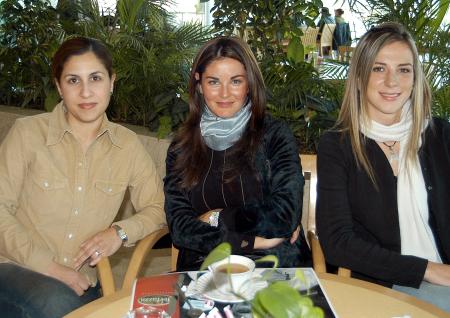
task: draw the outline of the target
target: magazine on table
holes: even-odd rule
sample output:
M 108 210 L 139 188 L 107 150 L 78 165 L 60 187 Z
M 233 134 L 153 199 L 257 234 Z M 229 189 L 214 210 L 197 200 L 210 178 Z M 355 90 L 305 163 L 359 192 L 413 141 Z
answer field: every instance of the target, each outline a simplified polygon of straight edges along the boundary
M 194 309 L 199 313 L 204 313 L 203 317 L 230 317 L 248 318 L 252 317 L 250 304 L 246 300 L 251 300 L 258 291 L 274 281 L 286 281 L 303 295 L 307 295 L 313 301 L 314 305 L 322 308 L 325 318 L 334 318 L 338 317 L 316 274 L 312 268 L 301 268 L 305 279 L 303 283 L 299 284 L 298 279 L 295 279 L 296 268 L 280 268 L 276 269 L 256 268 L 253 276 L 260 277 L 269 277 L 266 282 L 255 280 L 248 284 L 240 296 L 229 294 L 224 294 L 216 290 L 210 271 L 200 272 L 194 271 L 190 272 L 170 273 L 147 277 L 139 278 L 135 281 L 131 299 L 130 312 L 143 309 L 154 310 L 154 315 L 148 313 L 147 317 L 167 317 L 182 318 L 192 316 Z

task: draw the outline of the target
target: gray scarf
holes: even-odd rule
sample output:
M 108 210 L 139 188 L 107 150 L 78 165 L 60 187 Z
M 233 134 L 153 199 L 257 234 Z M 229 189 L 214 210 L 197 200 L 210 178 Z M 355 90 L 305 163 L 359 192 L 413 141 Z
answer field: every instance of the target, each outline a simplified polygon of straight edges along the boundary
M 219 117 L 213 114 L 206 104 L 204 106 L 200 123 L 201 134 L 206 144 L 212 149 L 218 151 L 222 151 L 229 148 L 239 140 L 246 128 L 251 115 L 251 101 L 249 100 L 236 114 L 229 118 L 225 118 Z

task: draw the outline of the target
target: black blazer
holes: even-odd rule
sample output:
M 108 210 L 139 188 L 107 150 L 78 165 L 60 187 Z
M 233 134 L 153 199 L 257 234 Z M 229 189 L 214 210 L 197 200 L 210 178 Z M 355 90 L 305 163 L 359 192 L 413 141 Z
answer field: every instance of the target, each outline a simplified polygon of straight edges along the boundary
M 316 218 L 319 239 L 328 263 L 352 269 L 352 276 L 388 286 L 394 284 L 418 287 L 423 279 L 428 260 L 413 256 L 400 255 L 401 246 L 397 204 L 396 178 L 384 153 L 374 140 L 367 139 L 366 150 L 378 183 L 379 192 L 374 186 L 365 171 L 358 169 L 351 148 L 349 135 L 337 132 L 328 132 L 321 137 L 318 150 L 318 188 Z M 430 217 L 429 221 L 443 262 L 448 264 L 450 259 L 450 236 L 448 232 L 450 225 L 450 127 L 449 123 L 439 119 L 434 119 L 433 124 L 427 128 L 424 134 L 424 142 L 419 151 L 419 158 L 428 194 L 428 202 Z

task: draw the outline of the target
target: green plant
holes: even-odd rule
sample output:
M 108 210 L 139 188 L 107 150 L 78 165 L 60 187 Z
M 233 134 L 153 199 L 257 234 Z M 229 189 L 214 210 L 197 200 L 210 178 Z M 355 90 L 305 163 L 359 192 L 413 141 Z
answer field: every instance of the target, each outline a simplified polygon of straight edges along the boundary
M 300 1 L 292 0 L 262 1 L 245 0 L 241 1 L 229 0 L 215 0 L 212 10 L 214 19 L 213 23 L 217 30 L 222 30 L 226 34 L 237 33 L 240 37 L 248 39 L 248 42 L 258 56 L 276 61 L 285 56 L 284 50 L 285 42 L 290 40 L 292 46 L 302 47 L 300 39 L 302 32 L 299 25 L 305 24 L 309 26 L 314 26 L 314 20 L 318 15 L 323 3 L 319 0 Z
M 109 113 L 114 120 L 138 124 L 150 127 L 151 131 L 158 129 L 160 137 L 166 135 L 182 122 L 189 107 L 183 98 L 187 83 L 190 64 L 200 45 L 212 36 L 212 30 L 195 23 L 191 23 L 175 26 L 170 15 L 164 7 L 170 1 L 158 0 L 146 1 L 118 0 L 115 16 L 108 19 L 106 24 L 104 18 L 99 12 L 98 5 L 95 0 L 90 0 L 90 6 L 85 5 L 80 11 L 85 18 L 79 24 L 78 29 L 80 34 L 98 38 L 108 45 L 113 55 L 114 65 L 117 77 L 114 93 L 109 109 Z
M 294 288 L 286 282 L 280 281 L 270 284 L 256 293 L 254 298 L 251 302 L 252 312 L 254 317 L 292 318 L 323 318 L 324 314 L 321 308 L 314 306 L 313 302 L 308 296 L 302 295 Z M 209 253 L 201 266 L 200 270 L 205 270 L 210 265 L 231 255 L 231 245 L 225 242 L 219 245 Z M 276 257 L 272 255 L 268 255 L 258 260 L 260 262 L 273 262 L 276 269 L 278 262 Z M 304 283 L 306 283 L 302 270 L 296 270 L 296 279 Z
M 336 109 L 341 101 L 335 99 L 335 89 L 320 77 L 317 71 L 312 64 L 304 61 L 304 53 L 311 49 L 303 47 L 300 38 L 302 34 L 300 24 L 314 26 L 314 20 L 317 16 L 322 5 L 321 0 L 303 1 L 286 0 L 270 1 L 217 1 L 212 9 L 215 27 L 222 30 L 226 34 L 236 33 L 245 38 L 257 57 L 267 86 L 268 108 L 273 115 L 287 121 L 299 141 L 300 153 L 315 153 L 319 138 L 322 132 L 333 125 L 336 118 Z
M 36 107 L 44 104 L 46 96 L 54 90 L 49 66 L 54 53 L 64 38 L 64 32 L 58 22 L 57 13 L 47 0 L 39 0 L 29 1 L 5 0 L 0 2 L 0 103 Z
M 422 59 L 423 65 L 435 97 L 437 102 L 432 106 L 439 109 L 432 111 L 449 119 L 448 112 L 442 111 L 443 106 L 439 96 L 445 95 L 445 87 L 450 86 L 450 56 L 449 52 L 450 34 L 450 25 L 444 23 L 444 17 L 450 7 L 450 0 L 429 0 L 425 1 L 419 0 L 366 0 L 363 5 L 359 0 L 348 0 L 351 7 L 354 12 L 359 12 L 362 5 L 366 8 L 368 8 L 371 13 L 365 21 L 367 27 L 384 22 L 391 21 L 399 22 L 405 26 L 413 36 Z

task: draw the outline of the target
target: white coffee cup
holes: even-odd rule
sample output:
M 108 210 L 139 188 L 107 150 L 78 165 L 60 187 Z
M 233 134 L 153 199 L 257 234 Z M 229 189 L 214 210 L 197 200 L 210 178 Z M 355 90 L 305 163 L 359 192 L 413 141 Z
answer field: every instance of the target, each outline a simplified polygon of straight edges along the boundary
M 212 264 L 210 267 L 213 277 L 214 283 L 217 289 L 223 293 L 238 293 L 243 285 L 251 280 L 255 266 L 255 262 L 248 257 L 237 255 L 230 255 L 230 256 L 222 260 Z

